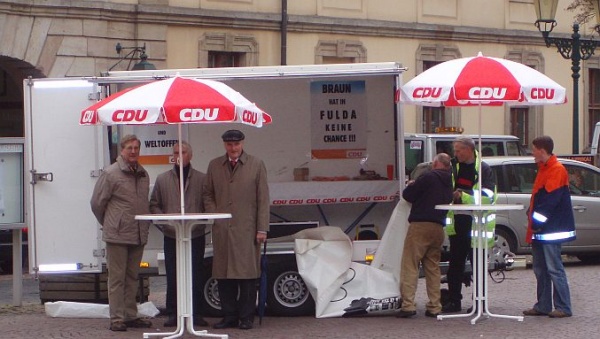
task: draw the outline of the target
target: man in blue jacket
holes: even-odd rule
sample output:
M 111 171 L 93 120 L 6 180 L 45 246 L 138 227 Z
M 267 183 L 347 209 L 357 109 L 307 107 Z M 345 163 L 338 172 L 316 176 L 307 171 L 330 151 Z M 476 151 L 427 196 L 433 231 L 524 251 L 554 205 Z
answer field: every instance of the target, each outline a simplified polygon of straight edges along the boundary
M 445 237 L 444 230 L 446 211 L 434 209 L 436 205 L 451 203 L 453 198 L 453 188 L 450 167 L 450 156 L 444 153 L 440 153 L 434 157 L 431 170 L 423 174 L 415 181 L 409 183 L 402 193 L 403 198 L 413 204 L 408 218 L 410 225 L 405 239 L 401 266 L 400 291 L 402 298 L 402 305 L 397 317 L 406 318 L 416 315 L 416 305 L 414 301 L 419 274 L 419 263 L 422 263 L 425 274 L 427 294 L 429 298 L 425 315 L 429 317 L 436 317 L 442 311 L 440 284 L 440 271 L 439 264 L 441 257 L 441 247 Z
M 538 172 L 534 184 L 528 212 L 528 229 L 526 241 L 532 244 L 533 269 L 537 282 L 537 303 L 530 309 L 523 311 L 523 315 L 532 316 L 547 315 L 552 318 L 562 318 L 572 316 L 569 287 L 561 256 L 561 243 L 575 240 L 575 226 L 569 187 L 569 181 L 568 172 L 553 153 L 553 140 L 548 136 L 542 136 L 533 140 L 532 152 L 538 168 Z

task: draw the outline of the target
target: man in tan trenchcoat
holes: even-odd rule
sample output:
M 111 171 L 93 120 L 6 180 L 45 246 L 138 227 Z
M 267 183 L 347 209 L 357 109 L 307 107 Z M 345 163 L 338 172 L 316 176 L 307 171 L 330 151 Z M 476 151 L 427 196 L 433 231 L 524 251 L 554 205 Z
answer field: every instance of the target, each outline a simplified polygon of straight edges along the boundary
M 221 321 L 212 326 L 217 329 L 237 327 L 241 329 L 252 329 L 257 295 L 256 286 L 257 280 L 260 276 L 260 252 L 261 244 L 266 241 L 269 224 L 269 197 L 266 168 L 263 161 L 244 152 L 243 147 L 244 134 L 238 130 L 229 130 L 222 135 L 226 154 L 211 161 L 208 167 L 203 189 L 205 213 L 232 213 L 232 219 L 215 220 L 213 227 L 213 238 L 214 254 L 212 275 L 217 279 L 220 299 L 224 317 Z M 238 287 L 240 292 L 238 297 Z

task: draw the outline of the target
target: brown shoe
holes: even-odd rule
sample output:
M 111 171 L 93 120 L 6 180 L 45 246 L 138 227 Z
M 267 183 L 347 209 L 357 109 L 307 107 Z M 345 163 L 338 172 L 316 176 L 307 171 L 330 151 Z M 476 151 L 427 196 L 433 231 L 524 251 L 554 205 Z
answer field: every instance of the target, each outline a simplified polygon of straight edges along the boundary
M 136 319 L 128 321 L 126 321 L 125 324 L 127 327 L 138 328 L 148 328 L 152 327 L 152 323 L 151 321 L 139 318 Z
M 544 316 L 548 314 L 540 312 L 539 311 L 533 308 L 523 311 L 523 315 L 528 316 Z
M 121 321 L 115 321 L 110 324 L 110 330 L 113 331 L 127 331 L 127 327 L 125 323 Z
M 559 310 L 555 310 L 551 312 L 547 315 L 551 318 L 560 318 L 571 317 L 572 315 Z

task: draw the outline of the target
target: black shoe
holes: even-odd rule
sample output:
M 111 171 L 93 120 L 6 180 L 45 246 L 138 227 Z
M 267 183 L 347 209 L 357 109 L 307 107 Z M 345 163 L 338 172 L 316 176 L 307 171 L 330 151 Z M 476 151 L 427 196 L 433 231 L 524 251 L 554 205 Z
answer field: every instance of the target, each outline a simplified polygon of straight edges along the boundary
M 253 327 L 253 322 L 250 320 L 242 320 L 239 325 L 239 329 L 246 330 L 252 329 Z
M 127 327 L 125 323 L 121 321 L 116 321 L 110 324 L 110 330 L 113 331 L 127 331 Z
M 204 317 L 198 316 L 194 316 L 193 318 L 193 322 L 194 326 L 205 327 L 209 326 L 208 322 L 207 321 L 202 318 Z
M 426 310 L 425 315 L 425 316 L 433 318 L 438 318 L 436 317 L 440 314 L 439 313 L 435 313 L 431 312 L 428 310 Z
M 397 318 L 408 318 L 416 315 L 416 311 L 408 311 L 400 310 L 396 315 Z
M 175 327 L 177 324 L 177 317 L 174 315 L 169 315 L 167 320 L 164 322 L 163 326 L 166 327 Z
M 442 306 L 442 313 L 454 313 L 459 312 L 462 310 L 460 302 L 455 302 L 451 301 Z
M 239 325 L 237 320 L 226 320 L 224 319 L 219 322 L 213 325 L 212 327 L 215 329 L 235 328 L 237 328 Z

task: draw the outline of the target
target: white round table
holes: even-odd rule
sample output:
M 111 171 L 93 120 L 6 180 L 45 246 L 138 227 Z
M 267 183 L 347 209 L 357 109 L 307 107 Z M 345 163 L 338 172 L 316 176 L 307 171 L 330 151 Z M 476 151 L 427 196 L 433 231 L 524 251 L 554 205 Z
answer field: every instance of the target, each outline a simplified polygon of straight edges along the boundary
M 229 335 L 209 334 L 207 330 L 199 331 L 194 330 L 193 325 L 192 280 L 192 258 L 191 241 L 192 230 L 195 225 L 202 224 L 209 225 L 213 224 L 215 219 L 227 219 L 233 217 L 228 213 L 194 213 L 192 214 L 158 214 L 138 215 L 134 216 L 136 220 L 149 220 L 156 224 L 166 224 L 174 227 L 176 232 L 177 292 L 177 327 L 174 332 L 162 333 L 144 333 L 142 337 L 147 338 L 151 336 L 156 336 L 168 338 L 174 338 L 182 336 L 186 330 L 193 335 L 205 337 L 214 337 L 227 339 Z
M 446 205 L 436 205 L 436 209 L 456 211 L 468 211 L 477 219 L 473 226 L 476 233 L 476 242 L 477 246 L 473 247 L 473 256 L 474 260 L 473 267 L 473 307 L 472 311 L 466 314 L 458 314 L 438 315 L 437 319 L 442 320 L 448 318 L 457 318 L 475 316 L 471 320 L 471 324 L 475 324 L 478 319 L 483 315 L 490 317 L 513 319 L 520 321 L 524 320 L 524 316 L 514 316 L 494 314 L 489 311 L 488 288 L 487 279 L 488 265 L 488 254 L 487 241 L 483 235 L 485 232 L 484 225 L 481 221 L 483 217 L 484 212 L 489 211 L 516 210 L 522 210 L 525 206 L 516 204 L 473 205 L 467 204 L 450 204 Z

